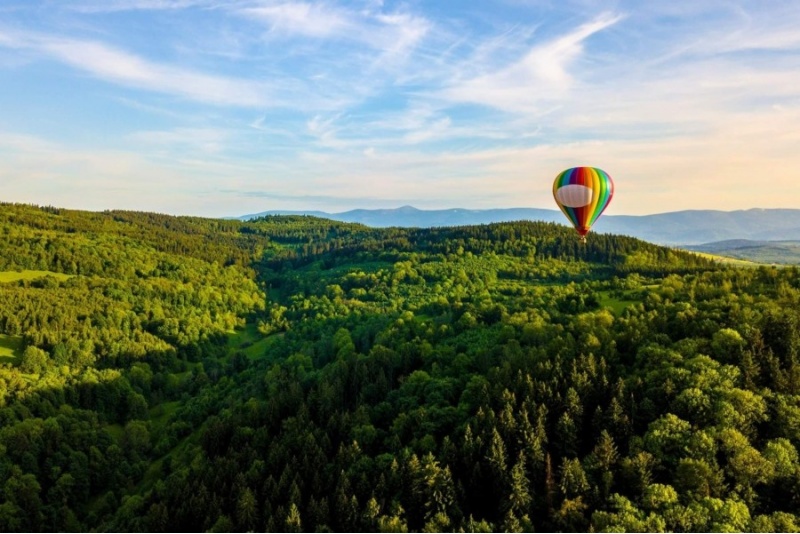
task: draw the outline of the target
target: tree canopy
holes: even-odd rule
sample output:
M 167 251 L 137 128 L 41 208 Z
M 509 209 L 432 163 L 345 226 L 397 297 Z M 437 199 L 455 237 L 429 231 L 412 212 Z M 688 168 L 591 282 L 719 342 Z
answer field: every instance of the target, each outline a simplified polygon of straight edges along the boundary
M 437 229 L 379 229 L 300 216 L 268 217 L 245 222 L 114 211 L 98 213 L 0 203 L 0 531 L 62 531 L 561 531 L 798 531 L 800 498 L 800 270 L 722 266 L 693 254 L 614 235 L 591 235 L 583 246 L 566 226 L 529 222 Z

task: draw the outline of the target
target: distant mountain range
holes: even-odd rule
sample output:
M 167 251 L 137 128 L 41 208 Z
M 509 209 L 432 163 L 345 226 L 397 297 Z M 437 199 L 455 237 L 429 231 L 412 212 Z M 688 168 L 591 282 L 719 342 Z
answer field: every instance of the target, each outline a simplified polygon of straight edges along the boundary
M 800 239 L 800 209 L 751 209 L 734 211 L 691 210 L 639 216 L 625 215 L 605 215 L 595 225 L 592 231 L 632 236 L 655 243 L 666 245 L 696 245 L 713 242 L 739 239 L 764 241 Z M 567 223 L 561 211 L 532 208 L 520 208 L 476 210 L 466 209 L 421 210 L 408 205 L 393 209 L 359 209 L 337 213 L 330 213 L 319 211 L 269 211 L 237 217 L 240 221 L 268 215 L 308 215 L 346 222 L 355 222 L 374 227 L 422 227 L 455 226 L 526 220 Z

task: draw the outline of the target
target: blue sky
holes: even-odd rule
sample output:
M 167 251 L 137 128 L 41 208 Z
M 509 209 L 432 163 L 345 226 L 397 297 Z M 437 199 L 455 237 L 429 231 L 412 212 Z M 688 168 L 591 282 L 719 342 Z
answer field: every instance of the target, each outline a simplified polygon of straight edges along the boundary
M 95 210 L 116 208 L 211 216 L 230 216 L 272 209 L 319 209 L 331 211 L 412 205 L 422 208 L 554 207 L 551 182 L 562 169 L 582 164 L 602 167 L 616 180 L 616 194 L 606 214 L 640 214 L 692 209 L 799 208 L 800 200 L 800 1 L 779 1 L 454 1 L 88 0 L 3 0 L 0 4 L 0 194 L 1 200 Z

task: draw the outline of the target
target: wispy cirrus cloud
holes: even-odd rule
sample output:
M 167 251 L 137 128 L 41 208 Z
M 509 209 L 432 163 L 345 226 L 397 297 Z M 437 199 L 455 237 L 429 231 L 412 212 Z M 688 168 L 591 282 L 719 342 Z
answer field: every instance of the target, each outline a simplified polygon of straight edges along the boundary
M 0 44 L 7 46 L 34 51 L 61 62 L 95 77 L 112 83 L 176 96 L 203 103 L 249 107 L 268 106 L 274 104 L 271 88 L 262 82 L 205 73 L 178 66 L 148 60 L 142 57 L 97 41 L 64 38 L 34 34 L 6 34 L 0 34 Z
M 168 0 L 85 0 L 62 7 L 71 11 L 87 13 L 108 13 L 126 11 L 175 11 L 196 8 L 215 11 L 222 15 L 235 15 L 248 22 L 263 25 L 270 37 L 283 38 L 335 39 L 363 44 L 390 54 L 398 54 L 413 48 L 432 28 L 432 22 L 423 16 L 405 11 L 384 11 L 382 2 L 358 4 L 345 4 L 333 1 L 281 0 Z
M 381 60 L 385 61 L 392 56 L 402 56 L 418 45 L 433 27 L 432 23 L 423 16 L 400 11 L 387 12 L 367 6 L 361 9 L 335 3 L 298 1 L 291 0 L 252 7 L 244 7 L 233 11 L 245 18 L 261 22 L 268 31 L 267 37 L 288 39 L 302 37 L 323 40 L 334 40 L 346 43 L 365 45 L 382 54 Z
M 309 203 L 318 203 L 324 205 L 330 205 L 331 203 L 342 204 L 342 203 L 353 204 L 381 202 L 383 198 L 366 195 L 324 195 L 304 194 L 300 193 L 294 194 L 260 190 L 248 190 L 222 189 L 218 192 L 225 194 L 230 194 L 250 198 Z
M 569 89 L 572 79 L 568 68 L 582 52 L 584 41 L 593 35 L 619 22 L 623 17 L 615 14 L 604 14 L 580 26 L 573 31 L 547 42 L 533 46 L 521 59 L 501 69 L 469 79 L 457 81 L 438 94 L 446 100 L 484 105 L 508 111 L 536 111 L 542 102 L 563 97 L 563 92 Z
M 614 1 L 610 8 L 586 0 L 458 3 L 384 2 L 380 0 L 4 0 L 0 25 L 1 126 L 11 132 L 36 134 L 40 142 L 23 137 L 5 137 L 0 182 L 6 185 L 16 178 L 16 198 L 35 199 L 49 178 L 64 192 L 70 183 L 92 185 L 95 207 L 124 190 L 125 202 L 137 195 L 141 208 L 155 200 L 168 205 L 167 192 L 181 212 L 232 214 L 271 208 L 306 208 L 309 202 L 329 210 L 392 202 L 431 206 L 551 205 L 547 183 L 560 168 L 578 163 L 597 164 L 618 177 L 621 194 L 611 207 L 619 213 L 697 207 L 704 201 L 704 184 L 711 173 L 737 185 L 716 198 L 720 208 L 744 206 L 768 195 L 749 176 L 765 173 L 782 183 L 782 198 L 768 197 L 774 205 L 785 204 L 799 195 L 796 169 L 800 110 L 800 4 L 786 0 L 756 5 L 748 0 Z M 57 106 L 41 89 L 42 80 L 66 88 Z M 656 181 L 671 204 L 653 203 L 650 189 Z M 212 206 L 210 198 L 221 186 L 232 189 L 219 201 L 230 207 Z M 84 206 L 89 185 L 64 197 Z M 148 175 L 145 191 L 137 176 Z
M 184 147 L 207 154 L 220 153 L 226 148 L 226 142 L 231 138 L 231 132 L 217 128 L 194 128 L 182 127 L 169 130 L 151 130 L 134 132 L 129 137 L 132 141 L 161 148 Z
M 302 36 L 318 38 L 326 38 L 334 36 L 346 36 L 359 27 L 352 18 L 352 14 L 342 8 L 326 4 L 303 2 L 286 2 L 264 6 L 243 8 L 240 12 L 243 16 L 256 19 L 264 23 L 271 32 L 286 36 Z
M 84 13 L 109 13 L 125 11 L 129 11 L 174 10 L 184 9 L 194 7 L 213 7 L 219 3 L 212 0 L 79 0 L 63 7 L 72 11 Z

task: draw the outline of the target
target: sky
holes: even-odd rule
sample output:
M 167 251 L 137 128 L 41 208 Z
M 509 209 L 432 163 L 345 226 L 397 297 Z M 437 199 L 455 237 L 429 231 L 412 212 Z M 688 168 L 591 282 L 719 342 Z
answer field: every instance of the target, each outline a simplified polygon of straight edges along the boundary
M 0 200 L 88 210 L 124 209 L 214 217 L 234 216 L 269 210 L 341 210 L 412 205 L 421 209 L 534 207 L 555 209 L 551 182 L 562 169 L 583 165 L 600 167 L 615 179 L 616 191 L 607 214 L 646 214 L 692 209 L 800 208 L 800 2 L 793 0 L 749 1 L 427 0 L 394 1 L 236 0 L 0 0 Z

